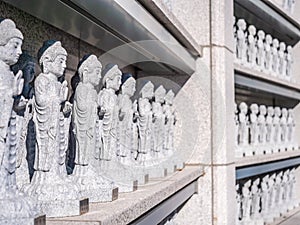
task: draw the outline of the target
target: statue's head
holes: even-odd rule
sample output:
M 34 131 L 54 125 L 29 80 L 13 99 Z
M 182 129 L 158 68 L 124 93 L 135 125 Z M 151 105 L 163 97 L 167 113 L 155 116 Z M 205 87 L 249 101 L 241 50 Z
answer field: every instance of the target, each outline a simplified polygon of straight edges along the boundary
M 279 43 L 278 39 L 274 38 L 273 41 L 273 47 L 278 48 L 279 44 Z
M 121 71 L 116 64 L 107 64 L 103 70 L 102 69 L 102 73 L 103 81 L 102 79 L 103 86 L 109 89 L 114 89 L 112 90 L 118 91 L 120 87 L 121 83 L 121 79 L 122 73 Z
M 265 37 L 265 35 L 264 31 L 260 30 L 259 30 L 257 34 L 260 39 L 264 39 Z
M 237 25 L 240 29 L 245 30 L 246 28 L 246 21 L 244 19 L 240 19 L 237 21 Z
M 246 103 L 245 102 L 241 102 L 239 106 L 240 112 L 244 113 L 245 115 L 247 113 L 248 109 L 248 107 Z
M 0 60 L 7 64 L 8 65 L 13 65 L 17 62 L 19 58 L 22 53 L 21 47 L 23 42 L 23 36 L 20 30 L 17 29 L 15 24 L 12 20 L 8 19 L 3 19 L 0 23 Z
M 67 53 L 65 49 L 62 46 L 60 41 L 50 40 L 44 42 L 42 47 L 39 49 L 38 54 L 38 61 L 41 67 L 42 71 L 42 72 L 46 74 L 51 73 L 58 77 L 61 77 L 64 73 L 66 67 Z
M 292 52 L 292 46 L 288 45 L 287 48 L 287 52 L 290 53 Z
M 274 108 L 272 106 L 268 106 L 267 111 L 267 112 L 269 116 L 273 116 L 274 114 Z
M 151 81 L 147 81 L 144 85 L 141 90 L 141 94 L 142 98 L 152 99 L 154 95 L 154 86 L 152 82 Z
M 287 109 L 286 108 L 282 108 L 281 112 L 283 117 L 287 117 L 288 113 Z
M 155 101 L 160 103 L 164 103 L 165 100 L 164 99 L 166 94 L 166 90 L 161 84 L 155 91 L 154 93 Z
M 253 35 L 257 34 L 256 33 L 256 29 L 255 26 L 251 25 L 248 27 L 248 29 L 249 33 Z
M 293 117 L 293 109 L 291 108 L 289 109 L 288 110 L 288 115 L 291 117 Z
M 261 115 L 265 116 L 267 112 L 266 106 L 264 105 L 260 105 L 259 107 L 259 111 Z
M 281 111 L 280 107 L 275 107 L 274 110 L 274 114 L 277 116 L 281 116 Z
M 272 36 L 269 34 L 267 34 L 266 37 L 266 42 L 268 43 L 272 43 Z
M 165 96 L 165 102 L 170 105 L 174 104 L 173 103 L 173 102 L 175 95 L 173 91 L 171 90 L 169 90 Z
M 250 109 L 252 113 L 257 114 L 258 112 L 258 105 L 254 103 L 255 104 L 252 104 L 250 105 Z
M 80 79 L 81 82 L 85 83 L 89 83 L 93 85 L 93 86 L 97 86 L 99 84 L 101 77 L 102 64 L 100 62 L 95 55 L 92 55 L 88 54 L 90 55 L 85 55 L 80 61 L 78 65 L 78 72 Z
M 122 75 L 121 84 L 122 82 L 121 89 L 122 94 L 125 94 L 131 97 L 133 96 L 136 90 L 136 81 L 133 77 L 132 74 L 128 73 L 123 73 Z
M 286 44 L 284 42 L 280 42 L 280 46 L 279 46 L 282 51 L 283 49 L 283 52 L 286 48 Z

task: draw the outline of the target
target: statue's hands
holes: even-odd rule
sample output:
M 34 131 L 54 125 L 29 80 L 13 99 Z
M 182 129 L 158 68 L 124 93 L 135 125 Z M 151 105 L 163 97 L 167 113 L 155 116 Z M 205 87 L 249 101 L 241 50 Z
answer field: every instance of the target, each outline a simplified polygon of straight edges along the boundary
M 23 73 L 20 69 L 17 74 L 16 74 L 14 78 L 13 89 L 13 95 L 16 96 L 21 94 L 23 89 L 24 81 L 24 79 L 22 77 Z
M 60 100 L 63 101 L 67 100 L 68 92 L 68 85 L 66 80 L 64 81 L 63 81 L 60 91 Z
M 73 105 L 69 102 L 67 100 L 67 103 L 66 101 L 63 109 L 63 113 L 66 114 L 70 113 L 72 110 Z

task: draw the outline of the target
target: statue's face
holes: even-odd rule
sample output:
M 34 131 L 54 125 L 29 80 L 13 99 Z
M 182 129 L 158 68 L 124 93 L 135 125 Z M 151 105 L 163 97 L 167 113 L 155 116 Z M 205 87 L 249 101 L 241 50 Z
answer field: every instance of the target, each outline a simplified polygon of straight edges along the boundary
M 101 70 L 102 68 L 100 64 L 98 62 L 98 66 L 96 63 L 96 66 L 90 69 L 92 70 L 88 72 L 90 72 L 89 75 L 89 82 L 93 85 L 95 86 L 99 84 L 101 77 Z
M 116 91 L 119 90 L 121 83 L 121 72 L 117 74 L 115 75 L 117 76 L 113 76 L 115 77 L 111 80 L 111 84 L 110 87 Z
M 66 64 L 67 56 L 63 55 L 59 55 L 53 60 L 55 61 L 48 61 L 43 63 L 44 67 L 44 71 L 47 71 L 47 73 L 51 73 L 59 77 L 63 75 L 66 67 Z
M 163 93 L 161 92 L 156 92 L 155 95 L 155 101 L 158 102 L 163 103 L 164 101 L 164 97 L 165 97 Z
M 147 86 L 145 89 L 145 86 L 142 90 L 142 97 L 145 98 L 152 99 L 154 94 L 154 87 L 152 86 Z
M 122 88 L 122 92 L 125 94 L 129 95 L 131 97 L 133 96 L 136 90 L 136 81 L 132 78 L 130 78 L 123 84 Z
M 0 59 L 8 65 L 13 65 L 17 62 L 19 58 L 22 53 L 21 47 L 22 45 L 22 40 L 19 38 L 11 38 L 6 45 L 2 46 L 0 46 Z

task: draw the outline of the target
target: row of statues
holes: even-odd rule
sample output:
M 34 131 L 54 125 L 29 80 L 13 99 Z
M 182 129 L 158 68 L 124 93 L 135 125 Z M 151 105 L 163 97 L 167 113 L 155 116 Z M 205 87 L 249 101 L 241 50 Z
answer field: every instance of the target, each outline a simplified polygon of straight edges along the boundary
M 242 157 L 256 155 L 267 154 L 298 149 L 298 146 L 294 137 L 295 131 L 295 122 L 292 107 L 291 109 L 262 105 L 258 105 L 255 103 L 251 104 L 249 108 L 245 102 L 241 102 L 240 104 L 235 106 L 235 151 L 236 157 Z
M 95 55 L 89 54 L 84 56 L 79 62 L 76 73 L 71 80 L 73 95 L 68 99 L 68 84 L 64 77 L 64 73 L 66 68 L 67 52 L 60 41 L 53 40 L 45 41 L 37 53 L 37 60 L 41 69 L 41 73 L 37 75 L 34 70 L 35 59 L 27 54 L 23 54 L 21 49 L 23 36 L 11 19 L 0 20 L 0 64 L 2 71 L 0 77 L 1 105 L 0 124 L 0 155 L 1 159 L 0 176 L 1 181 L 0 190 L 1 194 L 0 205 L 12 195 L 17 199 L 19 195 L 30 196 L 35 204 L 30 205 L 31 201 L 23 201 L 16 211 L 24 210 L 33 217 L 38 213 L 43 213 L 51 217 L 79 215 L 79 199 L 88 198 L 90 202 L 112 201 L 118 189 L 113 175 L 107 177 L 104 171 L 109 172 L 112 164 L 116 167 L 124 168 L 120 165 L 134 166 L 135 170 L 127 177 L 134 180 L 134 175 L 145 171 L 146 166 L 159 168 L 161 162 L 167 161 L 174 154 L 174 132 L 176 121 L 175 111 L 173 105 L 174 94 L 172 90 L 167 91 L 162 85 L 156 88 L 152 82 L 148 81 L 143 84 L 136 100 L 132 101 L 136 91 L 136 81 L 131 74 L 122 72 L 116 64 L 109 64 L 102 68 L 102 64 Z M 0 209 L 0 220 L 9 215 L 7 211 Z M 101 80 L 103 88 L 98 92 Z
M 243 19 L 238 19 L 234 25 L 234 35 L 236 55 L 236 60 L 238 63 L 255 70 L 261 71 L 265 73 L 282 79 L 291 80 L 292 72 L 293 57 L 292 52 L 292 47 L 284 43 L 273 37 L 269 34 L 265 34 L 263 30 L 257 30 L 254 25 L 249 25 L 247 28 L 247 22 Z
M 295 173 L 296 167 L 287 169 L 257 177 L 248 179 L 243 181 L 237 181 L 236 188 L 236 204 L 237 202 L 236 221 L 236 225 L 262 225 L 266 223 L 272 223 L 274 219 L 279 217 L 298 206 L 299 202 L 295 194 L 296 188 L 295 181 L 296 183 Z

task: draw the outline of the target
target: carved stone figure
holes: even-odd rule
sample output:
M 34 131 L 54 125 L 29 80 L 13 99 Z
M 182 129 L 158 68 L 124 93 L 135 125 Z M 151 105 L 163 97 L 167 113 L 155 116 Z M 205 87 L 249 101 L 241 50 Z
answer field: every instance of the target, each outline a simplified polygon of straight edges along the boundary
M 264 48 L 265 54 L 265 68 L 267 72 L 271 72 L 272 70 L 272 50 L 271 46 L 272 42 L 272 36 L 269 34 L 267 34 L 265 40 Z
M 242 64 L 244 62 L 246 62 L 246 54 L 247 46 L 246 42 L 247 34 L 245 31 L 246 31 L 246 23 L 244 19 L 239 19 L 237 22 L 237 28 L 238 26 L 237 35 L 237 59 L 241 60 Z
M 234 109 L 235 113 L 234 111 L 235 115 L 234 113 L 235 130 L 235 147 L 239 146 L 238 145 L 238 131 L 239 127 L 238 112 L 238 107 L 236 103 L 234 105 Z
M 275 186 L 276 194 L 275 203 L 277 207 L 277 210 L 280 211 L 280 207 L 282 203 L 282 196 L 283 188 L 282 177 L 283 173 L 281 170 L 277 175 L 275 179 Z
M 292 52 L 292 48 L 289 44 L 289 46 L 287 46 L 286 63 L 286 77 L 289 81 L 291 78 L 291 74 L 292 76 L 291 72 L 293 61 Z
M 137 112 L 134 107 L 131 99 L 136 91 L 136 82 L 131 74 L 126 73 L 122 75 L 122 82 L 120 94 L 118 96 L 118 104 L 119 108 L 118 119 L 119 117 L 118 124 L 118 138 L 119 136 L 117 155 L 119 160 L 123 163 L 128 164 L 133 161 L 136 154 L 132 153 L 134 152 L 134 126 L 137 124 L 134 124 L 135 117 L 137 116 Z
M 249 180 L 243 185 L 242 190 L 242 221 L 245 222 L 249 220 L 250 220 L 251 208 L 252 197 L 249 187 L 250 189 L 251 184 L 251 180 Z
M 149 159 L 149 155 L 151 148 L 151 144 L 152 124 L 152 110 L 151 101 L 153 97 L 154 93 L 154 86 L 151 81 L 148 81 L 142 88 L 140 93 L 140 97 L 138 101 L 138 110 L 139 114 L 138 119 L 139 141 L 138 160 L 141 163 L 145 163 L 146 160 Z
M 292 14 L 294 13 L 295 2 L 297 1 L 293 0 L 284 0 L 283 3 L 283 8 Z
M 166 117 L 164 113 L 163 106 L 165 99 L 166 92 L 165 88 L 161 85 L 155 90 L 154 95 L 154 100 L 152 103 L 152 108 L 153 116 L 152 120 L 153 122 L 152 127 L 153 143 L 153 147 L 152 151 L 153 157 L 157 158 L 162 157 L 162 155 L 164 148 L 165 128 L 165 123 Z
M 270 144 L 273 142 L 274 132 L 273 120 L 274 112 L 274 108 L 271 106 L 270 105 L 267 109 L 266 124 L 267 131 L 266 136 L 266 141 L 269 145 Z
M 260 145 L 261 145 L 265 144 L 266 140 L 266 118 L 267 110 L 265 105 L 260 105 L 259 108 L 259 115 L 257 120 L 259 133 L 258 138 Z
M 15 23 L 9 19 L 1 19 L 0 22 L 0 78 L 0 105 L 1 109 L 0 118 L 0 203 L 1 207 L 0 212 L 0 224 L 16 224 L 33 223 L 34 218 L 37 214 L 37 209 L 33 200 L 19 191 L 16 184 L 16 173 L 17 151 L 17 116 L 15 111 L 13 111 L 14 97 L 15 97 L 21 94 L 23 87 L 22 71 L 18 71 L 15 76 L 9 67 L 14 65 L 18 60 L 22 52 L 21 48 L 23 40 L 23 35 L 16 27 Z
M 276 76 L 277 76 L 278 72 L 279 64 L 279 60 L 278 51 L 279 43 L 278 39 L 274 38 L 273 40 L 272 49 L 272 67 L 273 75 Z
M 166 155 L 170 155 L 175 151 L 174 146 L 174 136 L 176 120 L 175 110 L 173 107 L 173 102 L 175 94 L 174 93 L 172 90 L 169 90 L 165 96 L 164 112 L 165 114 L 165 139 L 164 148 L 166 153 L 167 151 Z
M 280 107 L 275 107 L 274 110 L 273 127 L 274 125 L 274 134 L 273 139 L 274 143 L 280 143 L 281 139 L 281 135 L 280 122 L 281 111 Z
M 287 133 L 288 133 L 287 135 L 289 144 L 293 147 L 294 147 L 295 142 L 294 138 L 295 128 L 295 123 L 294 118 L 293 109 L 289 109 L 288 111 L 287 124 L 287 130 L 288 128 Z
M 36 154 L 34 166 L 35 171 L 30 185 L 26 190 L 30 195 L 35 196 L 38 200 L 42 211 L 49 216 L 55 216 L 78 215 L 79 200 L 80 196 L 76 184 L 68 180 L 65 163 L 67 147 L 67 139 L 69 127 L 66 127 L 65 114 L 70 113 L 71 107 L 66 101 L 68 93 L 67 83 L 65 80 L 61 83 L 58 79 L 63 76 L 66 66 L 67 53 L 59 41 L 50 40 L 45 42 L 38 52 L 38 60 L 42 70 L 35 80 L 34 91 L 35 89 L 34 114 L 34 121 L 36 129 Z
M 275 181 L 276 175 L 274 172 L 270 177 L 268 182 L 269 190 L 269 210 L 273 210 L 275 206 L 276 192 L 275 185 Z M 271 213 L 269 216 L 269 217 L 273 218 L 274 217 Z
M 28 53 L 23 53 L 20 57 L 17 64 L 12 66 L 12 70 L 16 73 L 20 70 L 22 70 L 24 79 L 24 84 L 21 96 L 15 97 L 14 108 L 17 114 L 16 117 L 17 121 L 17 157 L 16 174 L 16 178 L 17 184 L 20 189 L 24 184 L 29 184 L 30 178 L 33 174 L 33 167 L 35 152 L 35 138 L 34 125 L 32 119 L 32 99 L 34 92 L 32 83 L 34 78 L 34 71 L 35 63 L 33 57 L 27 54 Z
M 240 185 L 238 184 L 236 184 L 236 204 L 237 202 L 236 211 L 236 224 L 240 224 L 239 223 L 242 217 L 242 198 L 240 192 Z
M 259 131 L 257 113 L 258 115 L 258 105 L 256 104 L 251 104 L 250 107 L 250 140 L 250 144 L 256 146 L 258 142 L 258 137 Z
M 280 139 L 282 144 L 285 145 L 282 147 L 286 147 L 286 143 L 288 138 L 287 135 L 288 134 L 287 129 L 287 120 L 288 112 L 286 108 L 282 108 L 281 112 L 282 112 L 281 118 L 280 119 L 281 139 Z
M 267 174 L 262 178 L 261 187 L 262 192 L 261 193 L 261 213 L 263 217 L 266 217 L 268 215 L 269 207 L 269 187 L 268 183 L 269 179 L 269 175 Z
M 261 191 L 259 187 L 258 186 L 260 183 L 260 178 L 258 178 L 254 180 L 252 185 L 251 188 L 252 199 L 251 208 L 251 216 L 255 219 L 259 218 L 260 217 L 259 213 L 260 211 L 260 207 Z
M 239 116 L 239 145 L 244 146 L 248 144 L 248 133 L 249 135 L 248 126 L 248 117 L 247 115 L 248 107 L 245 102 L 241 102 L 239 106 L 240 111 Z
M 285 55 L 286 46 L 284 42 L 281 42 L 279 46 L 278 56 L 279 58 L 279 63 L 278 68 L 279 76 L 283 78 L 286 76 L 286 53 Z
M 254 66 L 256 64 L 257 50 L 257 39 L 255 37 L 256 33 L 256 29 L 255 26 L 251 25 L 248 28 L 248 34 L 249 32 L 248 39 L 248 52 L 247 50 L 248 61 L 250 65 L 250 66 Z
M 117 132 L 118 106 L 117 108 L 117 97 L 116 93 L 119 89 L 121 84 L 121 79 L 122 73 L 116 64 L 107 64 L 103 70 L 102 73 L 103 80 L 102 80 L 104 88 L 100 92 L 98 96 L 98 100 L 100 107 L 101 127 L 101 140 L 100 161 L 109 161 L 116 156 Z
M 260 30 L 259 30 L 257 34 L 258 35 L 257 46 L 258 50 L 257 55 L 257 62 L 258 66 L 260 69 L 264 69 L 265 63 L 265 54 L 264 43 L 265 35 L 264 31 Z

